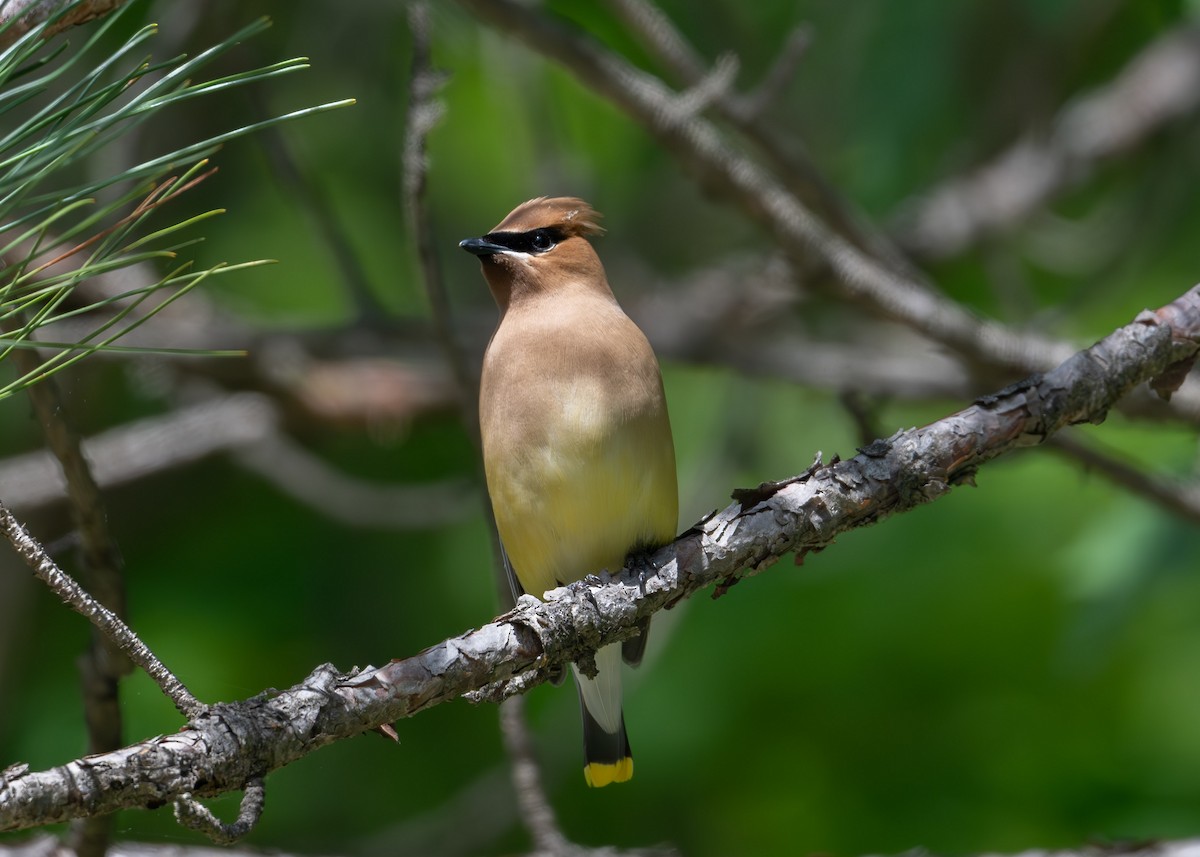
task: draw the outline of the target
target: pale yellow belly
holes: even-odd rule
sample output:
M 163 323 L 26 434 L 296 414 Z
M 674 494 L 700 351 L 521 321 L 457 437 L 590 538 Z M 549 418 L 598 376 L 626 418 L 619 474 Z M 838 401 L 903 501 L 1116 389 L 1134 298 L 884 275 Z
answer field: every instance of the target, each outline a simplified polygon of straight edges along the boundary
M 499 533 L 525 592 L 540 597 L 547 590 L 603 569 L 618 571 L 630 549 L 666 543 L 674 536 L 677 523 L 677 501 L 674 456 L 668 427 L 628 424 L 613 433 L 576 420 L 548 434 L 544 443 L 506 451 L 492 449 L 486 459 L 487 476 Z

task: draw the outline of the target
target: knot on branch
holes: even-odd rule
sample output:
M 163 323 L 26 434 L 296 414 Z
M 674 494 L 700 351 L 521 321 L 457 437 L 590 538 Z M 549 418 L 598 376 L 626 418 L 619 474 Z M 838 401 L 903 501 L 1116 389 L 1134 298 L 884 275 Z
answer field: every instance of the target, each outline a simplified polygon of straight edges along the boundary
M 692 86 L 682 92 L 666 105 L 666 112 L 673 121 L 680 123 L 689 121 L 706 110 L 715 102 L 728 97 L 734 85 L 741 64 L 735 55 L 727 53 L 718 57 L 711 71 Z

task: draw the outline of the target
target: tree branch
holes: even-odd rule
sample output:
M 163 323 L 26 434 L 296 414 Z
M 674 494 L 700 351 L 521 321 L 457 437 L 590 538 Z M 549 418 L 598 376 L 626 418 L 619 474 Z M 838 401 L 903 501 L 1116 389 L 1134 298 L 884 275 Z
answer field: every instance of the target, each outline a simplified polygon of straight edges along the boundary
M 1134 466 L 1110 454 L 1106 454 L 1090 445 L 1081 442 L 1070 433 L 1065 433 L 1052 439 L 1048 447 L 1079 463 L 1084 469 L 1097 471 L 1114 483 L 1143 498 L 1156 503 L 1161 507 L 1194 524 L 1200 524 L 1200 485 L 1194 479 L 1189 482 L 1181 482 L 1146 473 Z
M 39 568 L 37 575 L 61 595 L 70 587 L 73 598 L 66 602 L 82 612 L 77 599 L 83 595 L 94 600 L 87 615 L 95 620 L 89 645 L 77 660 L 90 752 L 97 753 L 118 749 L 123 743 L 122 714 L 119 702 L 119 680 L 134 668 L 122 644 L 106 633 L 106 626 L 122 622 L 126 614 L 125 585 L 120 554 L 108 526 L 107 511 L 78 434 L 71 428 L 55 377 L 47 376 L 26 389 L 48 446 L 61 468 L 69 502 L 70 516 L 79 537 L 82 570 L 89 594 L 64 575 L 46 577 Z M 77 824 L 72 833 L 73 848 L 80 857 L 103 857 L 111 836 L 111 820 L 95 815 Z M 35 350 L 19 348 L 11 355 L 19 373 L 36 375 L 42 362 Z M 5 518 L 2 526 L 11 535 L 12 520 Z M 0 515 L 8 515 L 7 510 L 0 507 Z
M 807 46 L 810 36 L 809 30 L 801 25 L 790 33 L 774 65 L 756 92 L 741 96 L 727 86 L 705 104 L 736 130 L 759 151 L 791 193 L 854 245 L 898 268 L 905 268 L 908 264 L 886 236 L 877 231 L 825 177 L 812 160 L 799 139 L 783 139 L 767 121 L 767 107 L 792 76 Z M 694 88 L 711 76 L 701 55 L 666 14 L 649 0 L 607 0 L 607 4 L 638 41 L 656 58 L 677 85 Z
M 591 90 L 607 99 L 640 124 L 709 190 L 719 192 L 736 204 L 748 219 L 758 224 L 802 270 L 815 256 L 835 274 L 832 287 L 840 297 L 862 304 L 876 313 L 905 325 L 1004 376 L 1042 371 L 1067 358 L 1073 350 L 1069 344 L 1032 333 L 1023 333 L 991 320 L 982 319 L 929 287 L 922 277 L 902 267 L 889 265 L 857 249 L 853 242 L 824 224 L 785 181 L 730 147 L 711 123 L 698 116 L 684 116 L 671 109 L 677 98 L 660 80 L 641 71 L 579 31 L 516 0 L 458 0 L 461 5 L 498 30 L 517 37 L 534 50 L 562 65 Z M 1200 396 L 1186 389 L 1170 404 L 1169 413 L 1192 424 L 1200 423 Z M 1144 400 L 1130 403 L 1136 413 L 1145 411 Z
M 815 465 L 799 476 L 735 493 L 735 503 L 693 526 L 672 544 L 632 564 L 615 579 L 591 578 L 547 593 L 545 603 L 529 597 L 489 624 L 442 642 L 410 658 L 344 675 L 324 664 L 297 687 L 203 710 L 181 731 L 37 773 L 14 767 L 0 773 L 0 830 L 20 829 L 131 807 L 153 807 L 187 794 L 212 795 L 234 790 L 325 745 L 478 690 L 477 699 L 498 699 L 541 682 L 550 669 L 574 660 L 586 671 L 596 648 L 634 636 L 640 621 L 714 584 L 718 595 L 743 577 L 758 573 L 791 551 L 800 559 L 831 544 L 838 535 L 937 499 L 959 484 L 972 483 L 978 467 L 1001 454 L 1039 443 L 1075 422 L 1100 422 L 1120 398 L 1147 380 L 1164 396 L 1200 350 L 1200 286 L 1155 312 L 1149 311 L 1044 376 L 1033 376 L 932 424 L 875 441 L 850 460 Z
M 729 146 L 713 124 L 699 116 L 681 114 L 672 108 L 678 97 L 658 79 L 641 71 L 584 34 L 515 0 L 458 0 L 481 20 L 523 41 L 534 50 L 558 62 L 592 90 L 610 101 L 639 123 L 707 187 L 734 201 L 746 217 L 760 226 L 799 265 L 811 264 L 814 255 L 835 274 L 837 294 L 911 327 L 969 357 L 1010 374 L 1044 370 L 1070 355 L 1071 347 L 1033 334 L 1021 334 L 995 322 L 981 319 L 953 301 L 934 292 L 920 278 L 874 259 L 822 222 L 810 207 L 776 176 Z
M 1048 135 L 1030 134 L 989 163 L 971 173 L 932 190 L 899 217 L 896 230 L 900 243 L 910 251 L 930 260 L 955 256 L 986 237 L 1016 226 L 1059 193 L 1085 182 L 1102 162 L 1129 151 L 1165 125 L 1200 108 L 1200 27 L 1193 24 L 1175 29 L 1157 39 L 1133 59 L 1111 83 L 1070 102 L 1055 118 Z
M 6 506 L 0 503 L 0 529 L 16 551 L 40 579 L 71 608 L 89 620 L 108 644 L 146 672 L 183 715 L 191 716 L 202 710 L 203 706 L 139 639 L 121 618 L 90 595 L 75 581 L 57 566 L 44 549 L 25 529 Z
M 83 454 L 92 462 L 96 483 L 103 488 L 122 485 L 164 470 L 185 465 L 221 451 L 237 449 L 272 436 L 278 431 L 278 414 L 268 398 L 259 393 L 238 393 L 217 397 L 158 416 L 131 422 L 108 430 L 82 441 Z M 62 499 L 65 487 L 61 469 L 48 451 L 37 451 L 0 460 L 0 485 L 7 486 L 3 501 L 12 508 L 26 511 L 40 508 Z

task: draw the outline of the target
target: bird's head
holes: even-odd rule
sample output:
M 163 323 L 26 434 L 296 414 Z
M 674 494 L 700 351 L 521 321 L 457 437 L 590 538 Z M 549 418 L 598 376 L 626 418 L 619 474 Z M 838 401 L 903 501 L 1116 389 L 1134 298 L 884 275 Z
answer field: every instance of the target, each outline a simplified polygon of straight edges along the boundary
M 511 302 L 528 296 L 543 295 L 568 286 L 600 289 L 609 292 L 602 265 L 587 238 L 604 232 L 597 222 L 599 215 L 589 204 L 580 199 L 570 197 L 548 198 L 542 197 L 524 202 L 507 215 L 493 230 L 479 238 L 469 238 L 460 242 L 459 247 L 479 258 L 489 287 L 502 310 L 506 310 Z

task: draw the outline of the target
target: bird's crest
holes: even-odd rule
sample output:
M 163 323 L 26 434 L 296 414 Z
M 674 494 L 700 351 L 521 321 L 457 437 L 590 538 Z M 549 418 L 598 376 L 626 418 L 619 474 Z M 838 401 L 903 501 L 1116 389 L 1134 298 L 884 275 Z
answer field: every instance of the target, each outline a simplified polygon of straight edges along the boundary
M 519 233 L 544 228 L 556 228 L 569 236 L 599 236 L 605 231 L 597 222 L 601 215 L 582 199 L 571 197 L 559 197 L 555 198 L 539 197 L 523 203 L 513 210 L 492 232 L 514 232 Z

